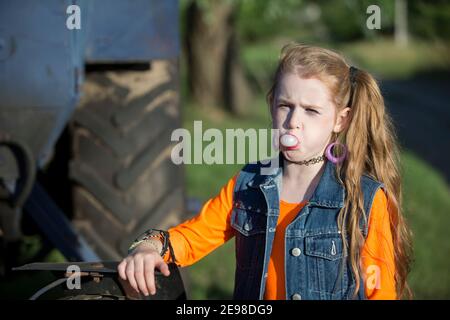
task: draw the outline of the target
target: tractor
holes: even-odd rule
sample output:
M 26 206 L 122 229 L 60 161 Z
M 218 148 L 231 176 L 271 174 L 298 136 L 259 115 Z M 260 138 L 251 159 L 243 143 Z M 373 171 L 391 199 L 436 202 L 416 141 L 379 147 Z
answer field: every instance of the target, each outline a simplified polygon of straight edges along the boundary
M 114 278 L 117 286 L 117 275 L 111 266 L 126 255 L 129 246 L 137 236 L 150 227 L 165 229 L 180 222 L 185 214 L 184 168 L 171 162 L 171 132 L 181 126 L 179 87 L 179 29 L 177 0 L 45 0 L 1 0 L 0 5 L 0 210 L 1 272 L 7 275 L 17 263 L 16 259 L 24 234 L 39 234 L 44 240 L 44 250 L 58 249 L 69 263 L 63 264 L 33 264 L 15 268 L 21 272 L 45 270 L 70 277 L 64 268 L 75 263 L 89 283 L 101 283 L 100 279 Z M 162 297 L 183 297 L 183 282 L 176 294 L 161 293 Z M 174 280 L 180 285 L 181 278 L 174 272 Z M 96 290 L 95 297 L 102 296 L 102 290 Z M 121 297 L 131 297 L 120 289 Z M 89 297 L 89 289 L 82 296 Z

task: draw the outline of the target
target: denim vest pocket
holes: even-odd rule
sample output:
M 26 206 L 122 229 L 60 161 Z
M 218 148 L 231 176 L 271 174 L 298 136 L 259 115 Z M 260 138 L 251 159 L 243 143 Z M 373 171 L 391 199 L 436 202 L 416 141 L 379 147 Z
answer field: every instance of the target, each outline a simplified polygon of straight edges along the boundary
M 343 247 L 342 243 L 341 234 L 336 232 L 337 233 L 325 233 L 317 235 L 307 236 L 305 240 L 305 254 L 316 257 L 323 258 L 329 260 L 333 260 L 342 259 L 343 251 Z
M 322 299 L 328 299 L 331 297 L 334 299 L 342 298 L 346 290 L 348 280 L 346 264 L 344 257 L 343 244 L 341 234 L 336 231 L 331 233 L 322 233 L 305 237 L 305 253 L 309 279 L 310 281 L 310 290 L 319 294 Z
M 265 234 L 266 230 L 267 216 L 261 212 L 249 210 L 245 210 L 241 208 L 235 207 L 233 210 L 231 217 L 231 225 L 236 231 L 236 265 L 238 269 L 245 270 L 251 269 L 256 270 L 263 262 L 264 256 Z
M 231 226 L 245 236 L 252 236 L 250 235 L 265 233 L 266 229 L 267 217 L 264 210 L 257 208 L 256 207 L 252 209 L 248 208 L 244 208 L 240 206 L 235 206 L 232 213 L 231 220 Z

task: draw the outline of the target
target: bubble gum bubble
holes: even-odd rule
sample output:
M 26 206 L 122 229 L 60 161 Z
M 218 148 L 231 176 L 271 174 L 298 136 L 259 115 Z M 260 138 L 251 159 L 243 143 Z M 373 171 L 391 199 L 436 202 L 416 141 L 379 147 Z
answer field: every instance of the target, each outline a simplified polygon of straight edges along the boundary
M 298 140 L 295 136 L 288 134 L 284 134 L 283 136 L 282 134 L 280 141 L 283 146 L 288 147 L 292 147 L 297 145 L 298 144 Z

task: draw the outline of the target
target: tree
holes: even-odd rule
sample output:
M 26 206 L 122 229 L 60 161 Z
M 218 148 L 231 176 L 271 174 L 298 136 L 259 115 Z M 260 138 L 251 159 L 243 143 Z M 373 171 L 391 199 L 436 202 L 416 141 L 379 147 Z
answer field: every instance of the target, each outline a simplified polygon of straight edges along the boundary
M 186 11 L 186 31 L 185 35 L 188 72 L 188 80 L 191 96 L 194 102 L 204 108 L 217 107 L 224 108 L 235 114 L 243 114 L 250 98 L 251 94 L 239 57 L 239 45 L 236 28 L 236 15 L 238 8 L 238 2 L 227 0 L 193 0 L 188 5 Z
M 407 4 L 407 0 L 395 0 L 395 39 L 397 45 L 402 46 L 406 46 L 408 43 L 408 33 Z

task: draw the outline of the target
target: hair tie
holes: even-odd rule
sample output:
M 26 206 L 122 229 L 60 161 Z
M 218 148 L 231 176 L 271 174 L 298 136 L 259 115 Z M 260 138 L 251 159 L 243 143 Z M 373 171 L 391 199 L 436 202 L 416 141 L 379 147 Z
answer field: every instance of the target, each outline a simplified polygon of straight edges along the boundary
M 350 66 L 349 71 L 350 76 L 349 76 L 351 84 L 354 85 L 356 81 L 355 77 L 357 72 L 358 72 L 358 69 L 355 67 L 354 66 Z
M 350 88 L 350 96 L 349 100 L 348 107 L 351 107 L 352 106 L 354 90 L 356 83 L 356 74 L 358 71 L 358 69 L 356 67 L 352 66 L 350 66 L 349 70 Z

